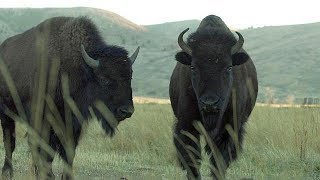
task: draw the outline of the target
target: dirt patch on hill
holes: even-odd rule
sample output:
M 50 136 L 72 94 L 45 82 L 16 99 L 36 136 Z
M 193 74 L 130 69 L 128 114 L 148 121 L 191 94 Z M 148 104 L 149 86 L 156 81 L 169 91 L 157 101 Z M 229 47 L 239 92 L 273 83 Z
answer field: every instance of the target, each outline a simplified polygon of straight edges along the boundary
M 139 104 L 146 104 L 150 103 L 161 104 L 170 104 L 170 100 L 168 99 L 153 98 L 147 97 L 139 97 L 135 96 L 137 97 L 133 97 L 133 102 Z

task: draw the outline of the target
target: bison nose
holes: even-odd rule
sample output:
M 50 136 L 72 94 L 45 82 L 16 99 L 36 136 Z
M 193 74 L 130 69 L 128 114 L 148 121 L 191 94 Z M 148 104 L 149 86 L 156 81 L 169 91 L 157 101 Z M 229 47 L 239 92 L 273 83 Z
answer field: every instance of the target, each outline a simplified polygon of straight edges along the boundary
M 132 106 L 122 106 L 118 108 L 117 111 L 118 116 L 122 118 L 127 118 L 131 117 L 134 111 L 134 107 Z
M 212 99 L 207 99 L 205 100 L 201 100 L 201 106 L 203 111 L 207 113 L 218 113 L 220 110 L 219 105 L 218 107 L 219 101 L 219 99 L 216 100 Z

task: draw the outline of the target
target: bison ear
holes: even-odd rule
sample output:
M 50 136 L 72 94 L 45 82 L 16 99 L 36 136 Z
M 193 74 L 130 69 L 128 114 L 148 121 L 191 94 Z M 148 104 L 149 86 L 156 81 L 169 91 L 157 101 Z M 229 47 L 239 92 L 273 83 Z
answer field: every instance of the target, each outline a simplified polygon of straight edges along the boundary
M 191 63 L 192 57 L 188 54 L 186 52 L 180 51 L 182 52 L 178 52 L 175 56 L 176 60 L 181 63 L 187 65 L 191 65 Z
M 232 55 L 232 65 L 235 66 L 240 65 L 244 63 L 250 58 L 248 54 L 244 52 L 239 52 Z

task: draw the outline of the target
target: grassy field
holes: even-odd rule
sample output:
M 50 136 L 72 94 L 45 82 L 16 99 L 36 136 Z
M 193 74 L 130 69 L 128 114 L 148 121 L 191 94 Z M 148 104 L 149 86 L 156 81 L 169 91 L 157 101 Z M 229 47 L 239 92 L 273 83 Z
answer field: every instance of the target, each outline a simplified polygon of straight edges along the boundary
M 185 174 L 178 166 L 172 141 L 172 128 L 174 120 L 170 105 L 148 104 L 137 104 L 135 113 L 133 117 L 121 123 L 115 136 L 111 139 L 104 134 L 97 121 L 91 121 L 84 132 L 76 153 L 74 168 L 76 179 L 119 179 L 123 177 L 129 179 L 185 179 Z M 238 160 L 231 165 L 227 172 L 227 179 L 251 178 L 256 179 L 320 179 L 320 108 L 282 108 L 256 107 L 246 127 L 247 131 L 244 144 L 244 148 Z M 27 145 L 27 140 L 24 136 L 24 130 L 18 125 L 17 146 L 13 160 L 15 179 L 32 178 L 31 154 Z M 203 179 L 209 179 L 209 165 L 205 153 L 203 152 L 205 161 L 202 166 Z M 62 160 L 57 157 L 54 163 L 54 171 L 57 176 L 62 173 Z M 4 152 L 3 143 L 0 147 L 0 161 L 2 166 Z

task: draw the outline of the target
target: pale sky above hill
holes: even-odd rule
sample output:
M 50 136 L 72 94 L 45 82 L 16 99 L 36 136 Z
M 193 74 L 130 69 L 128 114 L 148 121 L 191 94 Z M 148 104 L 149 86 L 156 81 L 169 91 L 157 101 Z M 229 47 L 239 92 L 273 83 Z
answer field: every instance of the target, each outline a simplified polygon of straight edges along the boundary
M 220 16 L 230 27 L 235 28 L 257 27 L 275 25 L 303 24 L 305 23 L 320 22 L 320 0 L 189 0 L 115 0 L 35 0 L 6 0 L 0 2 L 0 8 L 29 7 L 35 8 L 52 7 L 76 7 L 81 6 L 98 8 L 108 10 L 118 14 L 135 23 L 141 25 L 157 24 L 167 22 L 194 19 L 202 20 L 206 15 L 213 14 Z

